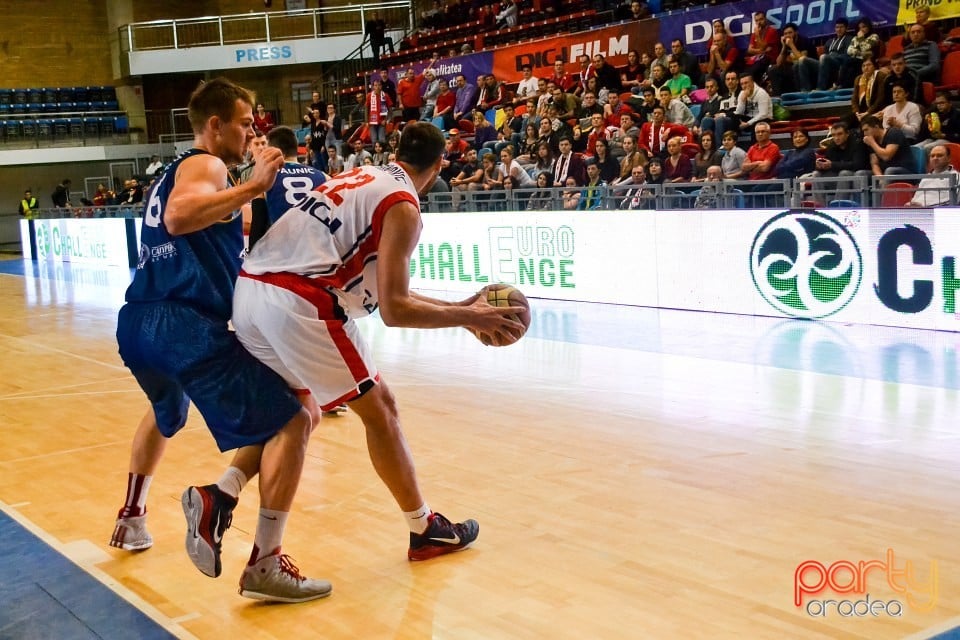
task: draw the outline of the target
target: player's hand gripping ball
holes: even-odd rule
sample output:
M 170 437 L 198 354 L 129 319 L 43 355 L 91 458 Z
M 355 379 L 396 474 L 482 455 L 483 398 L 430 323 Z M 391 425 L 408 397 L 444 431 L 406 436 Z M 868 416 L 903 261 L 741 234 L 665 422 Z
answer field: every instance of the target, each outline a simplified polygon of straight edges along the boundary
M 523 325 L 523 332 L 518 335 L 512 335 L 499 333 L 492 339 L 487 335 L 475 330 L 470 331 L 486 346 L 506 346 L 514 343 L 522 337 L 531 324 L 531 317 L 529 304 L 527 299 L 521 291 L 510 285 L 499 283 L 485 287 L 487 303 L 499 307 L 524 307 L 521 313 L 505 316 L 519 322 Z

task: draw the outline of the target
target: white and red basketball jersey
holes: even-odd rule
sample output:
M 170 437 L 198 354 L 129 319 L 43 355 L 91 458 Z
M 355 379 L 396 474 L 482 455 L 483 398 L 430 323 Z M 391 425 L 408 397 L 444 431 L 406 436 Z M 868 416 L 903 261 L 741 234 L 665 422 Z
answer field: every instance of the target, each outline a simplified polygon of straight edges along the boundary
M 371 314 L 378 306 L 376 264 L 383 217 L 388 209 L 399 202 L 408 201 L 419 209 L 419 199 L 411 179 L 401 167 L 391 164 L 384 166 L 362 166 L 337 175 L 318 187 L 281 215 L 257 243 L 243 262 L 241 275 L 288 289 L 317 304 L 318 309 L 330 308 L 330 294 L 335 295 L 337 304 L 350 319 Z

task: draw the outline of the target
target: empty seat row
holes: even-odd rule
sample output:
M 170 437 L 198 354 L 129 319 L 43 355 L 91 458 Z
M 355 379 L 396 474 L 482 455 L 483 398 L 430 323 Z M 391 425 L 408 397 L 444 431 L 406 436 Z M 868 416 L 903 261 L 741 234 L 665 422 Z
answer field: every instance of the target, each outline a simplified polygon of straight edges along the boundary
M 0 103 L 0 117 L 15 114 L 63 113 L 97 111 L 105 112 L 119 110 L 119 105 L 117 101 L 84 101 L 80 102 L 21 103 L 11 104 Z
M 16 119 L 0 120 L 0 139 L 11 141 L 38 138 L 42 139 L 96 137 L 129 132 L 129 123 L 126 115 L 77 118 L 58 118 Z
M 101 102 L 116 101 L 116 89 L 111 86 L 90 86 L 86 87 L 31 88 L 0 89 L 0 104 L 27 104 L 69 102 Z

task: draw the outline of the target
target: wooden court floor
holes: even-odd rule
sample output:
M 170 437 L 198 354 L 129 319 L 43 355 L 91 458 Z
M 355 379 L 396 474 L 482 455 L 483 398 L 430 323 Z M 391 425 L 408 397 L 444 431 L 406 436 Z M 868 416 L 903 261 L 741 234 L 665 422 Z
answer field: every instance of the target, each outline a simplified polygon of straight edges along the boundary
M 406 523 L 368 463 L 360 422 L 352 414 L 323 420 L 314 436 L 284 547 L 306 574 L 332 580 L 331 598 L 301 605 L 263 605 L 237 596 L 237 580 L 252 543 L 256 511 L 255 482 L 247 487 L 224 542 L 224 575 L 214 580 L 197 573 L 182 551 L 184 527 L 178 496 L 186 485 L 213 482 L 226 464 L 196 413 L 170 445 L 147 504 L 155 547 L 137 555 L 106 547 L 125 486 L 129 442 L 145 405 L 137 386 L 118 360 L 113 333 L 124 277 L 78 272 L 0 276 L 0 429 L 0 507 L 181 638 L 541 639 L 546 638 L 927 638 L 959 626 L 960 399 L 956 386 L 957 335 L 537 301 L 532 332 L 513 348 L 485 348 L 464 330 L 416 331 L 384 328 L 377 318 L 364 323 L 384 376 L 397 394 L 428 502 L 451 518 L 477 517 L 482 527 L 477 545 L 462 553 L 419 564 L 406 562 Z M 894 552 L 893 580 L 875 563 L 863 582 L 871 601 L 903 602 L 902 615 L 844 616 L 835 608 L 822 617 L 794 604 L 796 568 L 803 562 L 886 562 L 888 548 Z M 854 602 L 864 595 L 827 590 L 804 598 Z M 836 567 L 833 586 L 853 585 L 855 575 Z

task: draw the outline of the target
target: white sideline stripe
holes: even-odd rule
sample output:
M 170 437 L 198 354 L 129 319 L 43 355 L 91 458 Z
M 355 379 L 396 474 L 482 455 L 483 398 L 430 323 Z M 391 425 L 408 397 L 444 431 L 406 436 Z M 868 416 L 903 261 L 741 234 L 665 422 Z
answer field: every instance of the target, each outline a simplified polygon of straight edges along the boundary
M 935 636 L 954 629 L 960 627 L 960 617 L 956 617 L 919 632 L 913 634 L 904 638 L 904 640 L 928 640 Z
M 138 595 L 98 568 L 80 558 L 75 557 L 75 551 L 87 551 L 94 544 L 86 540 L 84 545 L 65 545 L 33 523 L 6 503 L 0 501 L 0 510 L 52 548 L 72 562 L 78 567 L 137 609 L 171 634 L 183 640 L 199 640 L 196 636 L 179 626 L 178 621 L 191 616 L 200 617 L 195 613 L 176 619 L 172 619 L 165 615 Z

